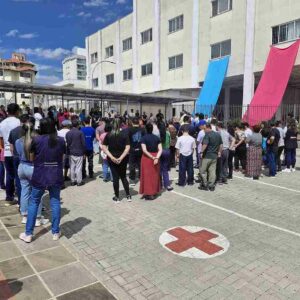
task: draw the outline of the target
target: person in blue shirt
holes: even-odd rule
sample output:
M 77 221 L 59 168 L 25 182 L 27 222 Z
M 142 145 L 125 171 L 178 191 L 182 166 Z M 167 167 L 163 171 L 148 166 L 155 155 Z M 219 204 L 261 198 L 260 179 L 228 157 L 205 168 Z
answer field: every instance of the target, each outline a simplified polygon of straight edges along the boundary
M 86 158 L 88 161 L 88 167 L 89 177 L 93 179 L 94 174 L 93 169 L 93 153 L 94 155 L 93 148 L 93 142 L 96 137 L 95 130 L 91 125 L 91 118 L 89 117 L 85 119 L 84 123 L 84 127 L 80 128 L 83 133 L 85 137 L 85 143 L 86 147 L 85 156 L 83 163 L 82 174 L 83 178 L 86 178 L 87 174 L 86 173 Z

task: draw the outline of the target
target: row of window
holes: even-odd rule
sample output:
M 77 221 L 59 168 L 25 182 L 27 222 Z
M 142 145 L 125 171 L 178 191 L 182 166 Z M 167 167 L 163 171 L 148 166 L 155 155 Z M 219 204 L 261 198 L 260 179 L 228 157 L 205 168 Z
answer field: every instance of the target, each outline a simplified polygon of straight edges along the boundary
M 277 44 L 279 43 L 292 41 L 297 39 L 300 38 L 300 19 L 294 21 L 283 24 L 272 28 L 272 44 Z
M 181 54 L 169 58 L 169 70 L 172 70 L 183 67 L 183 54 Z M 142 77 L 150 75 L 152 75 L 153 71 L 153 67 L 152 63 L 148 63 L 141 66 L 141 75 Z M 132 80 L 133 74 L 132 68 L 128 69 L 123 71 L 123 81 L 125 81 Z M 108 74 L 110 75 L 106 75 L 106 84 L 109 85 L 114 83 L 114 74 Z M 93 79 L 93 87 L 97 87 L 98 85 L 98 78 L 94 78 L 96 79 Z

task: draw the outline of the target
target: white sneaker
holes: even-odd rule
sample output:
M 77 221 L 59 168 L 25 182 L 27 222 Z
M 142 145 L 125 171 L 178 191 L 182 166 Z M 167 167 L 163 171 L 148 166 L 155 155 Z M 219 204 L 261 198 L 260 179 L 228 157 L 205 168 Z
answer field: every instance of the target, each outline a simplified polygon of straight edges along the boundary
M 24 224 L 28 223 L 27 222 L 27 217 L 25 216 L 23 216 L 21 223 Z
M 291 173 L 291 170 L 287 168 L 282 171 L 284 173 Z
M 20 239 L 27 243 L 31 243 L 32 239 L 32 235 L 26 235 L 26 233 L 21 233 L 19 236 Z
M 293 172 L 296 172 L 296 169 L 294 168 L 293 167 L 291 171 Z
M 47 225 L 45 224 L 49 223 L 49 219 L 45 219 L 44 217 L 39 218 L 41 219 L 36 219 L 35 227 L 40 227 L 42 225 Z
M 61 235 L 60 233 L 57 233 L 53 234 L 53 241 L 58 241 Z

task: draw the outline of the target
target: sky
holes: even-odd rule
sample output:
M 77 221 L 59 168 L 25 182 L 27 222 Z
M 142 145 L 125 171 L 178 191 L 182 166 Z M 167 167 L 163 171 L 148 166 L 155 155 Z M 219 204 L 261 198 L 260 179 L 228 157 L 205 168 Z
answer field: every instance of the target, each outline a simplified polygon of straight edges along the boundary
M 11 53 L 15 51 L 25 53 L 28 60 L 36 64 L 38 69 L 37 82 L 45 84 L 52 84 L 62 79 L 62 67 L 61 63 L 64 57 L 71 54 L 75 47 L 85 47 L 85 37 L 86 37 L 122 17 L 128 14 L 132 11 L 132 0 L 0 0 L 0 58 L 11 58 Z

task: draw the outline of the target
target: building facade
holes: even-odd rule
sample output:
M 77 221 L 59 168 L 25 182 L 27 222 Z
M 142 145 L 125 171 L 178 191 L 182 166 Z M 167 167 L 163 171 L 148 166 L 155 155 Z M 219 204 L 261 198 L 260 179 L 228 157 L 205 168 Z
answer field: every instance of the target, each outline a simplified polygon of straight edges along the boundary
M 32 62 L 27 61 L 24 54 L 16 53 L 12 53 L 12 57 L 9 59 L 0 59 L 0 80 L 7 81 L 14 81 L 24 83 L 34 83 L 36 76 L 37 72 L 35 66 Z M 0 101 L 3 106 L 11 102 L 15 102 L 20 103 L 24 102 L 27 104 L 31 104 L 31 94 L 27 94 L 21 93 L 22 94 L 5 93 L 0 91 Z
M 63 77 L 63 81 L 59 82 L 54 85 L 62 86 L 80 88 L 87 88 L 87 83 L 86 78 L 87 74 L 86 59 L 86 50 L 82 48 L 76 48 L 76 50 L 74 54 L 69 56 L 64 59 L 62 63 Z
M 127 92 L 142 93 L 154 92 L 166 94 L 191 96 L 196 98 L 204 81 L 209 61 L 230 55 L 230 61 L 227 74 L 219 100 L 219 104 L 243 105 L 247 106 L 251 101 L 265 65 L 271 44 L 280 47 L 287 47 L 294 41 L 300 38 L 300 1 L 295 0 L 141 0 L 133 0 L 133 13 L 98 31 L 94 34 L 86 38 L 87 60 L 87 79 L 89 87 L 94 88 Z M 283 103 L 300 103 L 300 55 L 298 55 L 284 98 Z

